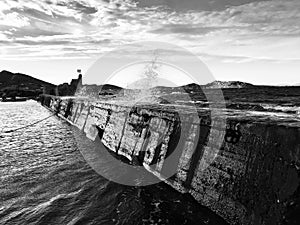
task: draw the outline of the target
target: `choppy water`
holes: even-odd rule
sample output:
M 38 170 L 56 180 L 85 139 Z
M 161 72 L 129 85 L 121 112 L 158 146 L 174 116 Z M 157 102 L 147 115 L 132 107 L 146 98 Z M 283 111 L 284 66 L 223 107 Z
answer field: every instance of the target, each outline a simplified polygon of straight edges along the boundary
M 69 225 L 90 224 L 191 224 L 226 224 L 223 220 L 207 209 L 199 205 L 189 197 L 180 194 L 162 183 L 146 187 L 132 187 L 124 186 L 108 181 L 93 171 L 84 160 L 78 149 L 70 126 L 55 116 L 45 121 L 27 129 L 7 134 L 0 133 L 0 224 L 65 224 Z M 18 103 L 0 103 L 0 131 L 10 130 L 33 122 L 51 115 L 48 111 L 34 101 Z

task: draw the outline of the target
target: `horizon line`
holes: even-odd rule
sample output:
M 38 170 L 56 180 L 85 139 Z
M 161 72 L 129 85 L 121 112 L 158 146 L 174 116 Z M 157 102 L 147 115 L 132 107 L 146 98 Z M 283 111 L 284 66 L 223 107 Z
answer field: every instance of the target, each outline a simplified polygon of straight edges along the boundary
M 261 86 L 280 87 L 296 87 L 300 86 L 300 83 L 290 83 L 272 84 L 264 84 L 260 83 L 260 84 L 246 81 L 238 80 L 220 80 L 216 79 L 216 80 L 205 84 L 191 83 L 187 83 L 176 86 L 161 86 L 161 87 L 178 87 L 192 84 L 196 84 L 201 86 L 209 84 L 216 81 L 221 82 L 240 82 L 245 83 L 256 86 Z M 64 83 L 70 83 L 70 81 L 63 82 L 61 83 L 55 84 L 49 81 L 46 81 L 33 75 L 29 75 L 21 72 L 12 72 L 8 70 L 4 69 L 2 69 L 0 73 L 4 72 L 8 72 L 10 73 L 24 75 L 30 76 L 36 79 L 42 80 L 43 81 L 57 86 Z M 124 88 L 127 88 L 122 85 L 113 84 L 109 83 L 105 83 L 107 84 L 84 84 L 87 85 L 112 85 Z M 159 85 L 155 87 L 160 87 Z M 74 78 L 72 79 L 76 79 L 78 78 Z M 84 74 L 83 77 L 84 79 Z

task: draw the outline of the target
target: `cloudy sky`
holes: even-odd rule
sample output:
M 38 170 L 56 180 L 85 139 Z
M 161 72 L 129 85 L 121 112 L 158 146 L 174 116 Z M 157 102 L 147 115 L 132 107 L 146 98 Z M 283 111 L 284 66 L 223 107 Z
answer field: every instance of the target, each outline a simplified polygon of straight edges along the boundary
M 102 55 L 122 45 L 138 41 L 153 40 L 176 44 L 187 49 L 197 55 L 209 68 L 217 80 L 239 80 L 256 84 L 291 84 L 300 83 L 300 0 L 272 0 L 268 1 L 256 0 L 89 0 L 0 0 L 0 70 L 9 70 L 13 72 L 22 72 L 56 84 L 67 81 L 76 76 L 76 69 L 81 68 L 84 72 Z

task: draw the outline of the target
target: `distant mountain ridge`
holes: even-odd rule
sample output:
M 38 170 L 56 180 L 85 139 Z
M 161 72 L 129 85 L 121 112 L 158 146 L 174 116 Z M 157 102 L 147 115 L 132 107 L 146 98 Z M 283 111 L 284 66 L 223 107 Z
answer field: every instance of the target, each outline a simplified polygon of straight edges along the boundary
M 19 73 L 14 73 L 4 70 L 0 74 L 0 92 L 4 92 L 5 90 L 16 89 L 20 89 L 38 92 L 42 91 L 44 87 L 51 89 L 55 89 L 56 85 L 49 83 L 25 74 Z M 225 89 L 243 89 L 250 88 L 263 87 L 260 85 L 254 85 L 246 82 L 236 81 L 219 81 L 217 80 L 210 83 L 203 85 L 201 85 L 194 83 L 176 87 L 159 86 L 152 88 L 161 92 L 181 92 L 184 90 L 191 93 L 196 92 L 201 92 L 202 89 L 214 89 L 218 88 Z M 122 93 L 119 91 L 127 89 L 111 84 L 97 85 L 83 85 L 82 94 L 91 93 L 103 95 L 113 95 L 117 93 Z
M 215 81 L 202 86 L 205 88 L 250 88 L 256 86 L 254 85 L 249 83 L 238 81 Z
M 32 90 L 36 90 L 40 89 L 44 87 L 50 88 L 54 88 L 55 86 L 56 85 L 41 80 L 25 74 L 18 73 L 14 73 L 4 70 L 0 72 L 0 90 L 6 89 L 8 88 L 19 87 L 28 89 Z
M 202 89 L 215 89 L 219 88 L 224 89 L 230 89 L 239 88 L 237 89 L 246 88 L 252 88 L 257 87 L 254 85 L 249 83 L 238 81 L 214 81 L 212 82 L 204 85 L 200 85 L 195 83 L 193 83 L 181 86 L 178 88 L 183 89 L 189 91 L 196 91 Z

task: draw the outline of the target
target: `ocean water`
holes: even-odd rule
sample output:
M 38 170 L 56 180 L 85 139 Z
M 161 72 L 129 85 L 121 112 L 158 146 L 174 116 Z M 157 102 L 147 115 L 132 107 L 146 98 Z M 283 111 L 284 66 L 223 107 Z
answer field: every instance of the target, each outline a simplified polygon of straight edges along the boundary
M 130 187 L 111 182 L 97 174 L 86 162 L 78 149 L 71 126 L 55 116 L 48 119 L 31 127 L 11 133 L 3 133 L 3 132 L 21 127 L 47 117 L 52 114 L 34 101 L 14 103 L 0 103 L 0 224 L 60 224 L 72 225 L 87 224 L 101 224 L 105 225 L 114 224 L 195 224 L 199 225 L 204 224 L 226 224 L 221 218 L 206 208 L 199 205 L 190 197 L 179 193 L 163 183 L 144 187 Z

